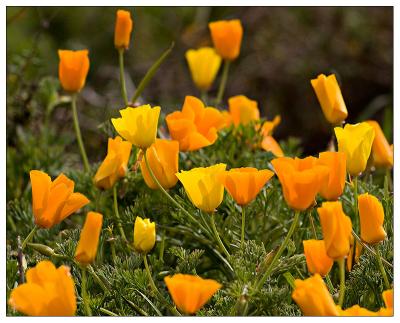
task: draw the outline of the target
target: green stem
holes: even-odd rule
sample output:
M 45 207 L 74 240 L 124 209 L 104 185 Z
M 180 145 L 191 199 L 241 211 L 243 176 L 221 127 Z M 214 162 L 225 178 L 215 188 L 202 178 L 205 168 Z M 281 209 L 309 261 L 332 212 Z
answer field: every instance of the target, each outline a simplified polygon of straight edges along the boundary
M 82 278 L 81 285 L 81 289 L 82 297 L 85 309 L 86 315 L 88 316 L 92 316 L 92 314 L 88 301 L 87 288 L 86 283 L 87 285 L 86 269 L 85 267 L 81 267 Z
M 159 255 L 159 259 L 162 263 L 163 261 L 163 259 L 165 247 L 165 239 L 166 235 L 164 230 L 163 229 L 161 235 L 162 237 L 160 246 Z
M 334 290 L 334 288 L 332 282 L 330 278 L 329 273 L 328 273 L 325 278 L 326 278 L 326 282 L 328 287 L 331 294 L 333 294 Z
M 310 209 L 309 212 L 308 212 L 311 225 L 314 237 L 314 239 L 318 239 L 318 238 L 315 226 L 313 217 L 312 213 L 312 209 Z
M 354 207 L 355 221 L 357 225 L 358 223 L 358 178 L 356 175 L 353 180 L 354 192 Z M 358 228 L 358 225 L 357 226 Z
M 120 232 L 122 238 L 125 242 L 129 242 L 128 241 L 125 235 L 120 218 L 119 214 L 117 196 L 117 190 L 116 185 L 114 185 L 113 190 L 114 208 L 115 219 L 117 223 L 117 226 Z
M 99 308 L 100 312 L 101 312 L 109 316 L 113 316 L 115 317 L 119 316 L 117 314 L 106 309 L 102 307 Z
M 118 49 L 119 59 L 120 78 L 120 81 L 121 91 L 125 106 L 128 106 L 129 103 L 126 90 L 125 76 L 124 71 L 124 50 L 125 49 L 122 48 Z
M 223 71 L 220 83 L 216 100 L 216 105 L 220 104 L 222 100 L 226 85 L 229 71 L 230 61 L 226 60 L 225 59 L 224 64 Z
M 21 246 L 21 250 L 25 250 L 24 249 L 26 246 L 28 242 L 30 242 L 36 232 L 39 228 L 39 227 L 35 225 L 33 229 L 30 232 L 23 242 Z
M 391 174 L 391 170 L 392 169 L 388 168 L 386 170 L 386 176 L 388 184 L 387 183 L 388 187 L 388 190 L 391 192 L 393 189 L 393 183 Z
M 230 258 L 230 254 L 229 253 L 225 247 L 220 237 L 215 224 L 214 214 L 211 214 L 210 217 L 211 217 L 211 221 L 212 229 L 219 245 L 222 251 L 224 252 L 228 259 Z
M 281 255 L 286 248 L 288 243 L 296 228 L 299 220 L 300 215 L 300 211 L 295 211 L 295 216 L 287 235 L 274 257 L 273 259 L 266 270 L 263 276 L 260 280 L 256 286 L 255 290 L 257 291 L 262 287 L 274 268 L 274 267 L 276 263 L 279 259 Z
M 244 246 L 245 227 L 245 208 L 246 207 L 242 206 L 242 216 L 241 233 L 241 242 L 240 246 L 242 250 Z
M 200 97 L 204 104 L 204 105 L 208 105 L 207 104 L 208 99 L 207 92 L 206 90 L 202 90 L 201 92 L 201 96 Z
M 292 289 L 295 289 L 295 280 L 291 273 L 289 272 L 285 272 L 283 275 L 287 282 L 288 282 Z
M 385 270 L 383 266 L 382 260 L 380 256 L 379 248 L 377 243 L 374 247 L 376 252 L 376 257 L 378 262 L 379 268 L 383 277 L 384 282 L 385 286 L 386 289 L 390 289 L 390 284 Z
M 76 93 L 72 95 L 71 105 L 72 107 L 73 118 L 76 135 L 79 147 L 83 161 L 86 173 L 90 171 L 90 167 L 86 153 L 84 145 L 82 139 L 79 123 L 78 119 L 76 102 L 77 98 L 77 94 Z
M 339 306 L 342 307 L 344 301 L 345 291 L 345 263 L 344 259 L 341 259 L 337 260 L 339 266 L 340 276 L 340 282 L 339 299 Z

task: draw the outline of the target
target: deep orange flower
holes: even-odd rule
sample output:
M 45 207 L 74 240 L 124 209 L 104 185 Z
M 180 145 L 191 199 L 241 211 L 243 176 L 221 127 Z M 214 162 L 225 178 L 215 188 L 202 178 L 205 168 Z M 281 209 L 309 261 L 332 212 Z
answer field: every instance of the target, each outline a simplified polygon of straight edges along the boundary
M 32 188 L 32 207 L 36 225 L 42 228 L 50 228 L 64 220 L 67 217 L 90 202 L 82 193 L 74 193 L 74 182 L 68 178 L 64 174 L 60 174 L 52 183 L 50 176 L 43 172 L 36 170 L 32 170 L 30 173 L 31 184 Z
M 346 174 L 346 155 L 342 152 L 323 152 L 319 154 L 318 164 L 325 166 L 329 168 L 329 174 L 326 178 L 326 180 L 322 185 L 320 192 L 321 196 L 328 200 L 336 200 L 342 195 L 345 184 Z
M 393 149 L 389 144 L 378 122 L 371 120 L 365 121 L 374 128 L 375 134 L 374 140 L 372 146 L 372 156 L 374 165 L 378 167 L 391 168 L 393 167 Z
M 264 137 L 261 143 L 261 147 L 266 151 L 269 151 L 273 153 L 275 157 L 284 157 L 284 154 L 278 142 L 271 136 L 264 136 Z
M 222 113 L 221 114 L 223 118 L 224 122 L 224 127 L 223 125 L 224 129 L 226 127 L 230 127 L 232 124 L 232 117 L 230 113 L 229 112 L 229 111 L 224 110 L 220 112 Z
M 387 290 L 382 293 L 382 297 L 384 301 L 385 305 L 385 307 L 380 309 L 380 311 L 378 312 L 380 316 L 393 316 L 394 306 L 394 300 L 393 293 L 393 289 L 389 289 L 391 290 Z
M 307 267 L 309 272 L 313 274 L 317 273 L 324 277 L 329 273 L 333 265 L 333 260 L 326 254 L 325 244 L 324 240 L 303 240 L 304 254 L 306 258 Z
M 193 151 L 213 144 L 218 139 L 217 131 L 224 126 L 225 121 L 220 111 L 212 107 L 205 107 L 202 101 L 192 96 L 186 96 L 182 111 L 176 111 L 167 115 L 166 118 L 166 122 L 172 139 L 179 141 L 179 147 L 180 151 Z
M 60 58 L 59 67 L 59 79 L 61 84 L 65 91 L 72 92 L 78 92 L 84 87 L 86 79 L 89 69 L 89 63 L 88 50 L 80 50 L 76 51 L 68 50 L 58 50 L 59 60 Z
M 353 236 L 352 236 L 350 240 L 350 251 L 347 257 L 346 262 L 346 268 L 349 273 L 352 269 L 354 264 L 353 265 L 353 261 L 356 263 L 358 263 L 363 249 L 363 246 L 356 240 L 355 240 Z
M 209 23 L 209 27 L 211 34 L 212 40 L 215 48 L 218 54 L 224 59 L 230 61 L 235 60 L 239 56 L 243 32 L 241 21 L 237 19 L 233 20 L 223 20 Z
M 246 125 L 252 121 L 259 120 L 260 116 L 258 105 L 257 101 L 250 99 L 243 95 L 238 95 L 228 99 L 229 109 L 232 120 L 235 126 L 238 126 L 239 124 Z
M 126 49 L 128 49 L 130 41 L 130 37 L 133 25 L 133 21 L 132 21 L 130 12 L 128 11 L 122 10 L 118 10 L 116 14 L 116 20 L 114 36 L 114 44 L 117 49 L 121 48 Z
M 280 114 L 274 117 L 275 118 L 271 121 L 265 121 L 262 126 L 262 132 L 263 136 L 268 136 L 272 135 L 274 129 L 280 124 L 281 120 Z
M 223 286 L 216 281 L 211 279 L 204 279 L 198 276 L 182 274 L 176 274 L 173 276 L 166 276 L 164 280 L 175 304 L 180 311 L 186 314 L 194 314 L 206 304 L 209 300 L 209 299 Z
M 339 311 L 339 316 L 346 316 L 350 317 L 359 316 L 365 316 L 363 317 L 370 316 L 378 316 L 379 314 L 379 312 L 374 312 L 367 309 L 363 308 L 358 305 L 355 305 L 351 307 L 344 310 L 341 309 L 340 306 L 337 306 L 337 310 Z

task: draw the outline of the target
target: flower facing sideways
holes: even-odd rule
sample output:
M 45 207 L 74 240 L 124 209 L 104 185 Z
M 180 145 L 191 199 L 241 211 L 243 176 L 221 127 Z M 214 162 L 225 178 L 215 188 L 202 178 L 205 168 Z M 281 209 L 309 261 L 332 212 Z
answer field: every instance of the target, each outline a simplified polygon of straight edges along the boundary
M 372 154 L 373 162 L 376 167 L 393 168 L 393 149 L 389 144 L 378 122 L 371 120 L 365 121 L 374 128 L 375 134 L 374 140 L 372 146 Z
M 327 275 L 330 271 L 333 265 L 333 260 L 326 254 L 325 244 L 324 240 L 304 240 L 303 242 L 304 252 L 306 260 L 308 271 L 312 274 L 318 273 L 323 277 Z

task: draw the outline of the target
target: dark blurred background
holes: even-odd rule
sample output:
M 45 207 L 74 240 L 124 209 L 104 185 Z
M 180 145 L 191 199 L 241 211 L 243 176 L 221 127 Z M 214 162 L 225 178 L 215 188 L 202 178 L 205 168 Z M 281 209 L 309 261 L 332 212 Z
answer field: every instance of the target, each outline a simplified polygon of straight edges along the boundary
M 232 63 L 224 103 L 229 96 L 243 94 L 258 101 L 262 115 L 270 119 L 277 114 L 282 115 L 282 122 L 274 134 L 279 141 L 293 135 L 300 138 L 305 154 L 315 154 L 325 148 L 333 131 L 324 118 L 310 83 L 319 73 L 336 73 L 349 113 L 348 122 L 352 123 L 368 118 L 377 119 L 382 125 L 391 143 L 393 112 L 393 9 L 388 7 L 133 7 L 124 9 L 131 11 L 135 23 L 130 48 L 125 57 L 129 98 L 148 68 L 174 40 L 175 46 L 172 53 L 143 93 L 142 102 L 160 105 L 165 113 L 180 108 L 186 95 L 199 95 L 191 80 L 184 56 L 185 50 L 211 44 L 207 23 L 214 20 L 240 18 L 244 27 L 244 35 L 239 59 Z M 40 127 L 45 108 L 33 100 L 42 78 L 49 75 L 57 78 L 58 68 L 57 49 L 90 49 L 90 72 L 78 105 L 82 130 L 91 160 L 98 161 L 105 155 L 107 136 L 98 132 L 98 125 L 113 116 L 122 105 L 119 84 L 118 59 L 113 44 L 113 36 L 116 8 L 78 7 L 7 7 L 7 144 L 16 147 L 15 134 L 28 126 L 34 131 Z M 56 128 L 60 137 L 64 132 L 71 135 L 71 144 L 67 148 L 75 151 L 73 127 L 69 105 L 61 104 L 53 112 L 48 122 Z M 210 93 L 215 94 L 219 79 Z

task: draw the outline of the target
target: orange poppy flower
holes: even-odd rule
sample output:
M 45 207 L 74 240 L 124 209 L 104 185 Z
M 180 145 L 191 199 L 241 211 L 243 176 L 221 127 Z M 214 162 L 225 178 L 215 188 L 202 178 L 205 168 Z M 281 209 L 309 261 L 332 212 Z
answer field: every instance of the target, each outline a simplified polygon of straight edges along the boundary
M 59 67 L 59 79 L 61 84 L 65 91 L 72 92 L 78 92 L 84 87 L 86 79 L 89 69 L 89 65 L 88 50 L 80 50 L 76 51 L 68 50 L 58 50 L 59 60 L 60 58 Z

